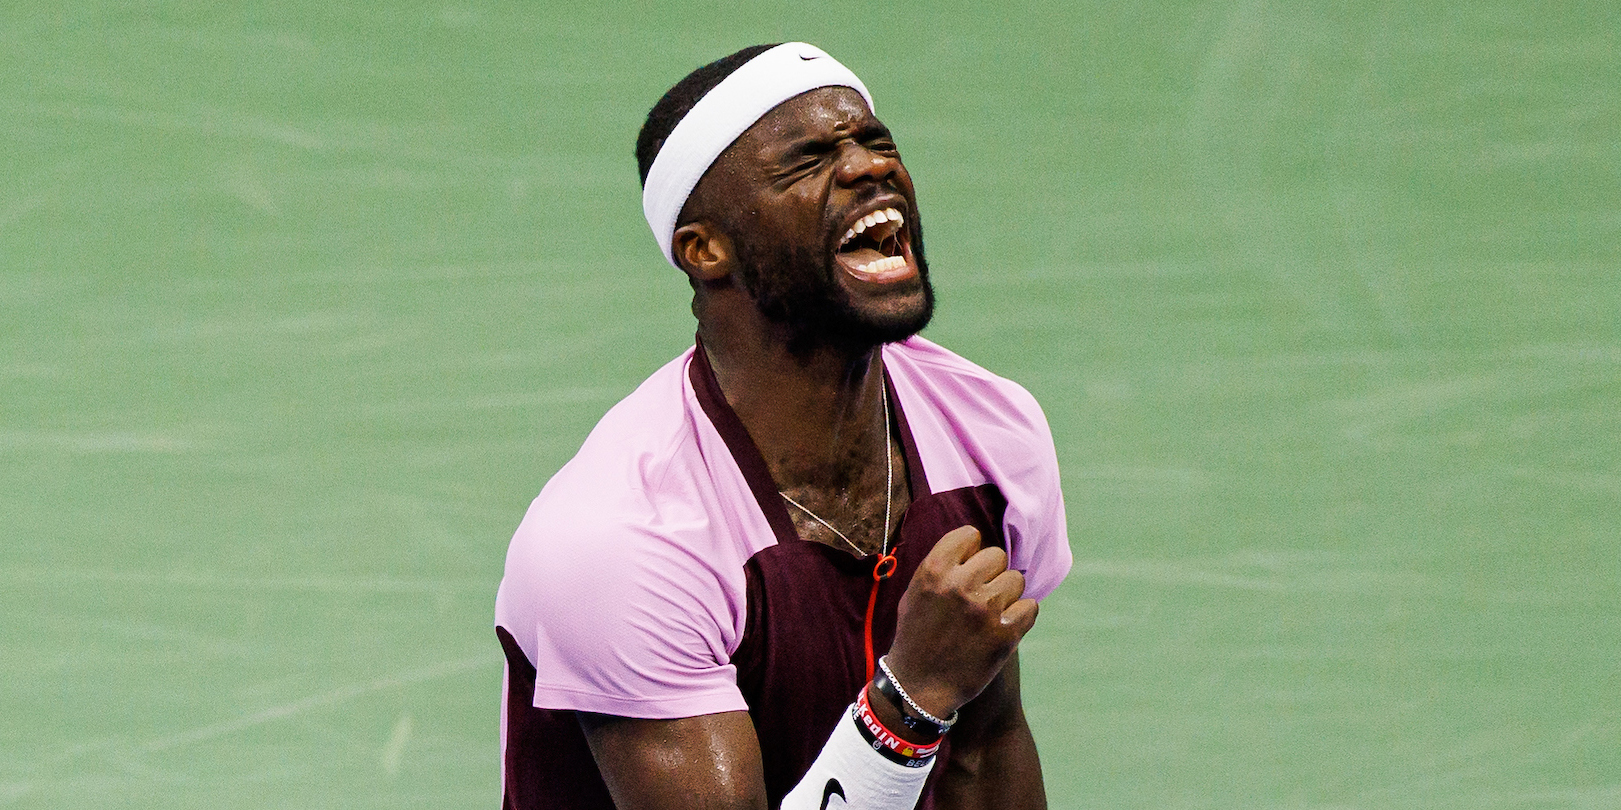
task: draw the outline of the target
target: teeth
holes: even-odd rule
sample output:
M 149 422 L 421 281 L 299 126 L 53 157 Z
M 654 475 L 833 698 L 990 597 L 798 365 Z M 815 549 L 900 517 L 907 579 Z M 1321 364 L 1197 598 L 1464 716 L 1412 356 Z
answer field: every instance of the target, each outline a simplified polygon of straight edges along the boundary
M 895 270 L 905 266 L 907 260 L 901 256 L 895 256 L 873 261 L 859 268 L 859 272 L 873 274 Z
M 848 230 L 841 241 L 841 246 L 874 225 L 887 222 L 893 222 L 898 225 L 904 222 L 902 214 L 894 208 L 887 208 L 867 215 L 855 223 L 852 228 Z

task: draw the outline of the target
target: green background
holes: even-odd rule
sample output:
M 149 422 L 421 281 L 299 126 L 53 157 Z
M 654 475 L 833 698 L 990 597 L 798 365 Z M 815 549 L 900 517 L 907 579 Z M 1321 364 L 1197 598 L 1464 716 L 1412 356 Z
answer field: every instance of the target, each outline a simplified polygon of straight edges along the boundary
M 917 180 L 942 307 L 928 336 L 1029 387 L 1047 407 L 1063 467 L 1076 567 L 1023 647 L 1027 695 L 1055 808 L 1621 808 L 1621 6 L 1614 2 L 1146 2 L 569 5 L 488 1 L 378 4 L 65 1 L 4 4 L 0 17 L 0 807 L 250 808 L 491 807 L 496 804 L 500 663 L 490 617 L 506 544 L 527 503 L 610 405 L 692 340 L 685 282 L 661 261 L 642 221 L 631 147 L 644 110 L 688 69 L 746 44 L 799 38 L 820 44 L 865 77 Z

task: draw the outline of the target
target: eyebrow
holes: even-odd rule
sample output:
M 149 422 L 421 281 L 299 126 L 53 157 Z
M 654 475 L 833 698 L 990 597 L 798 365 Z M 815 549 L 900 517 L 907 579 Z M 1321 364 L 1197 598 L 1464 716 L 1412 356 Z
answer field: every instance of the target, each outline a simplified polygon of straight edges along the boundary
M 823 150 L 840 141 L 847 139 L 865 141 L 877 138 L 893 138 L 892 134 L 888 127 L 876 120 L 869 120 L 844 133 L 828 135 L 822 134 L 799 137 L 787 143 L 779 155 L 783 157 L 796 157 Z

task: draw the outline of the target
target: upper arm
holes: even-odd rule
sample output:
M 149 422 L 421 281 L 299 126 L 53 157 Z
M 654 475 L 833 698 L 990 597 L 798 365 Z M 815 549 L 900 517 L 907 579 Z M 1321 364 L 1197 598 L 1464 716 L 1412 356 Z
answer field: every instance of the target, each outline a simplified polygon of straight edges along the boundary
M 624 810 L 655 808 L 721 810 L 763 810 L 767 805 L 760 749 L 752 722 L 747 712 L 734 711 L 668 720 L 650 720 L 581 713 L 580 722 L 591 750 L 616 806 Z
M 744 585 L 743 564 L 724 558 L 692 534 L 648 525 L 657 521 L 622 503 L 614 520 L 587 520 L 553 506 L 532 508 L 515 535 L 496 603 L 496 623 L 511 633 L 536 671 L 532 702 L 536 707 L 646 718 L 677 718 L 746 709 L 729 657 L 739 634 Z

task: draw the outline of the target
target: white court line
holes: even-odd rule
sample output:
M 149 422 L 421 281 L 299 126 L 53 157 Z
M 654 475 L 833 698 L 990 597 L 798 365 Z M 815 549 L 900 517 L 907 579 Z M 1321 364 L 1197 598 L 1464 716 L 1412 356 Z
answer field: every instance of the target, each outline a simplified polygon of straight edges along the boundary
M 149 740 L 136 747 L 143 752 L 156 753 L 194 744 L 291 717 L 316 709 L 344 703 L 375 692 L 467 673 L 500 662 L 500 657 L 493 654 L 481 654 L 460 660 L 445 662 L 383 677 L 367 682 L 347 685 L 327 692 L 269 708 L 240 717 Z
M 214 739 L 323 708 L 339 705 L 377 692 L 454 676 L 497 665 L 502 659 L 499 654 L 485 653 L 478 655 L 404 671 L 365 682 L 352 684 L 224 721 L 166 735 L 129 745 L 116 738 L 71 745 L 60 753 L 40 763 L 40 767 L 49 769 L 83 757 L 106 753 L 116 756 L 133 752 L 151 754 L 164 752 Z M 0 783 L 0 806 L 10 806 L 42 787 L 40 779 Z
M 413 724 L 413 717 L 408 713 L 403 713 L 395 725 L 389 739 L 384 748 L 379 758 L 380 763 L 385 773 L 392 778 L 399 774 L 405 750 L 412 736 Z
M 1187 586 L 1242 590 L 1266 593 L 1366 593 L 1396 590 L 1404 591 L 1430 587 L 1427 578 L 1413 573 L 1339 568 L 1328 566 L 1293 566 L 1285 570 L 1268 571 L 1258 576 L 1221 569 L 1256 567 L 1216 561 L 1088 560 L 1076 559 L 1070 573 L 1070 578 L 1098 578 L 1133 580 L 1166 586 Z
M 1497 468 L 1503 475 L 1516 479 L 1545 485 L 1560 492 L 1568 492 L 1572 490 L 1581 490 L 1602 495 L 1621 495 L 1621 474 L 1613 474 L 1601 472 L 1553 470 L 1520 466 L 1501 465 Z
M 147 585 L 167 585 L 236 590 L 307 591 L 342 593 L 442 593 L 448 591 L 473 591 L 494 592 L 496 581 L 477 579 L 400 579 L 385 577 L 350 578 L 312 577 L 268 578 L 227 577 L 209 573 L 128 571 L 112 569 L 55 569 L 24 567 L 0 567 L 0 582 L 105 582 Z

